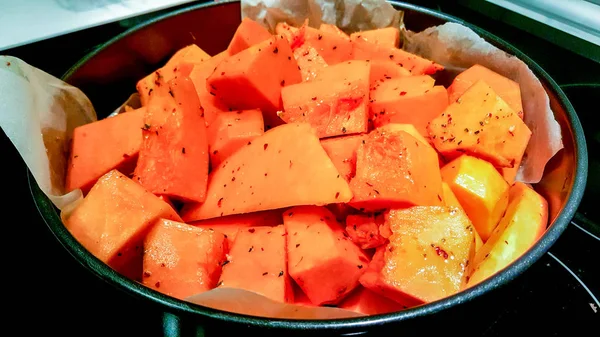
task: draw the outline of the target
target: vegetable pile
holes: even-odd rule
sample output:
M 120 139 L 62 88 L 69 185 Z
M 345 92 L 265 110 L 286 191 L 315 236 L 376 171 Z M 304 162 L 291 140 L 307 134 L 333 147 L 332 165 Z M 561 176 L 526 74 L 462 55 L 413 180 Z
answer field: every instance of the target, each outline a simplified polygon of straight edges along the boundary
M 142 106 L 74 129 L 66 181 L 69 190 L 81 189 L 86 196 L 76 208 L 64 215 L 64 225 L 87 250 L 118 272 L 160 292 L 181 299 L 218 287 L 243 288 L 277 301 L 311 306 L 332 305 L 370 315 L 392 312 L 444 298 L 477 284 L 503 269 L 529 249 L 545 231 L 548 220 L 548 202 L 530 186 L 514 180 L 532 131 L 525 125 L 519 84 L 477 64 L 459 74 L 448 88 L 436 83 L 436 75 L 445 71 L 441 65 L 399 49 L 399 31 L 395 27 L 348 34 L 331 25 L 293 27 L 280 22 L 274 35 L 257 23 L 244 18 L 226 50 L 212 57 L 193 44 L 178 50 L 164 66 L 137 82 Z

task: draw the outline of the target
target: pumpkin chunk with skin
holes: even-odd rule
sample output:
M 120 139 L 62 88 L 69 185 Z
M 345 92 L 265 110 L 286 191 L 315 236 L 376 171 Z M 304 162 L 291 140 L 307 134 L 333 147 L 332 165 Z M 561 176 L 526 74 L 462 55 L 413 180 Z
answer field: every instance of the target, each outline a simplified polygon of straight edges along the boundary
M 361 38 L 369 42 L 377 44 L 388 47 L 398 48 L 400 39 L 400 30 L 396 27 L 386 27 L 384 28 L 376 29 L 357 32 L 351 34 L 350 37 L 352 41 L 354 41 Z
M 268 30 L 255 21 L 246 17 L 243 18 L 236 31 L 227 49 L 229 55 L 234 55 L 242 51 L 255 44 L 257 44 L 268 39 L 272 36 L 268 31 Z
M 434 86 L 434 79 L 427 75 L 411 76 L 392 79 L 379 83 L 371 92 L 370 113 L 374 126 L 377 127 L 390 123 L 395 123 L 412 124 L 424 136 L 428 136 L 427 125 L 435 118 L 446 109 L 448 105 L 448 101 L 446 89 L 442 86 Z
M 177 77 L 168 83 L 162 83 L 156 87 L 155 92 L 149 103 L 144 117 L 143 140 L 134 174 L 134 179 L 152 193 L 159 195 L 165 195 L 172 199 L 187 201 L 201 202 L 205 200 L 209 166 L 208 147 L 205 123 L 193 83 L 186 77 Z
M 348 201 L 353 197 L 348 184 L 341 176 L 321 145 L 313 129 L 307 124 L 292 123 L 279 126 L 268 131 L 230 156 L 216 169 L 210 174 L 206 202 L 199 204 L 187 204 L 182 211 L 188 221 L 193 221 L 234 214 L 239 214 L 299 205 L 323 205 Z
M 161 219 L 155 224 L 144 240 L 143 271 L 142 284 L 168 295 L 181 299 L 215 288 L 221 272 L 221 265 L 226 258 L 227 248 L 227 242 L 224 234 L 208 229 L 202 229 L 182 223 Z
M 301 75 L 304 82 L 312 80 L 316 78 L 319 73 L 322 69 L 327 67 L 328 65 L 318 52 L 312 47 L 309 45 L 305 44 L 293 50 L 294 56 L 300 68 Z
M 395 312 L 403 310 L 406 307 L 396 302 L 369 290 L 361 286 L 360 286 L 350 294 L 338 307 L 346 310 L 350 310 L 367 315 L 375 315 Z
M 531 131 L 519 116 L 483 81 L 477 81 L 455 102 L 449 105 L 441 115 L 432 120 L 428 127 L 428 131 L 437 150 L 445 157 L 451 159 L 464 153 L 487 160 L 497 167 L 504 167 L 511 168 L 520 161 L 531 136 Z
M 283 223 L 281 214 L 282 210 L 268 210 L 270 211 L 255 212 L 244 214 L 233 215 L 192 222 L 191 225 L 205 229 L 211 229 L 226 235 L 230 247 L 234 241 L 239 231 L 249 227 L 260 226 L 276 226 Z M 181 216 L 184 221 L 188 218 L 194 218 L 193 214 L 182 212 Z
M 82 189 L 83 193 L 87 193 L 99 177 L 116 168 L 124 174 L 131 174 L 135 167 L 142 142 L 142 131 L 145 108 L 141 108 L 136 110 L 128 112 L 77 127 L 73 131 L 73 137 L 67 170 L 66 183 L 66 190 L 71 191 L 78 188 Z
M 288 267 L 290 275 L 311 301 L 314 305 L 335 304 L 340 301 L 358 285 L 358 280 L 366 268 L 369 259 L 362 250 L 346 237 L 342 227 L 335 219 L 332 213 L 324 207 L 310 206 L 302 206 L 288 209 L 283 215 L 284 225 L 286 230 L 288 263 Z
M 280 225 L 273 227 L 252 227 L 239 232 L 228 254 L 229 259 L 224 264 L 218 287 L 240 288 L 257 293 L 278 302 L 293 302 L 293 295 L 294 291 L 288 274 L 286 252 L 286 242 L 284 226 Z
M 384 220 L 382 216 L 376 216 L 372 214 L 367 215 L 365 214 L 359 214 L 355 215 L 348 215 L 346 218 L 346 231 L 353 242 L 363 249 L 368 249 L 375 248 L 384 244 L 387 242 L 387 238 L 380 233 L 380 228 L 383 224 Z
M 402 210 L 391 210 L 385 215 L 392 232 L 389 244 L 378 249 L 370 265 L 360 281 L 365 288 L 385 296 L 407 306 L 413 306 L 437 300 L 457 293 L 465 283 L 468 265 L 474 254 L 473 227 L 465 214 L 458 208 L 438 206 L 417 206 Z
M 179 69 L 181 72 L 180 66 L 185 64 L 185 67 L 189 67 L 193 64 L 198 64 L 210 59 L 210 56 L 195 44 L 191 44 L 178 50 L 169 60 L 165 65 L 156 71 L 148 75 L 139 81 L 136 86 L 142 106 L 146 106 L 158 82 L 161 81 L 167 82 L 174 78 Z
M 448 163 L 441 170 L 442 180 L 447 183 L 475 227 L 482 240 L 485 242 L 489 237 L 505 211 L 508 203 L 509 193 L 509 185 L 489 162 L 468 155 L 464 155 Z
M 452 191 L 451 187 L 447 183 L 443 181 L 442 186 L 444 205 L 448 207 L 454 207 L 458 208 L 464 212 L 464 210 L 460 203 Z M 483 245 L 483 242 L 480 236 L 476 230 L 473 231 L 475 239 L 475 249 L 476 253 Z
M 473 262 L 474 269 L 468 282 L 469 287 L 475 285 L 500 271 L 520 257 L 535 244 L 545 231 L 548 223 L 548 203 L 544 198 L 531 188 L 521 182 L 517 182 L 510 188 L 509 197 L 509 204 L 504 216 L 487 241 L 477 253 Z
M 370 211 L 376 211 L 388 208 L 400 208 L 418 205 L 441 205 L 441 179 L 437 153 L 417 139 L 404 131 L 391 132 L 383 130 L 375 129 L 365 137 L 364 143 L 359 144 L 355 176 L 349 183 L 354 196 L 350 203 L 354 208 Z
M 264 133 L 264 127 L 263 116 L 260 110 L 254 108 L 253 110 L 222 112 L 217 115 L 215 120 L 207 129 L 209 149 L 210 163 L 213 170 L 225 159 L 240 148 L 246 145 L 246 144 Z
M 285 38 L 274 36 L 274 37 L 252 46 L 232 56 L 226 58 L 218 64 L 215 70 L 207 79 L 207 87 L 210 91 L 219 101 L 230 109 L 235 110 L 261 109 L 267 128 L 273 127 L 282 124 L 276 113 L 281 109 L 281 87 L 301 82 L 301 75 L 289 44 Z
M 444 67 L 432 61 L 428 60 L 416 55 L 397 48 L 392 47 L 367 41 L 363 38 L 357 38 L 351 41 L 353 46 L 352 55 L 353 59 L 360 60 L 390 60 L 394 62 L 398 65 L 410 71 L 412 75 L 421 75 L 425 74 L 430 75 L 435 73 L 444 69 Z
M 198 98 L 203 109 L 206 125 L 209 126 L 220 112 L 228 111 L 228 107 L 218 100 L 216 98 L 207 87 L 206 80 L 212 74 L 219 63 L 229 55 L 226 50 L 201 63 L 194 66 L 189 75 L 190 80 L 193 82 Z
M 284 87 L 281 92 L 285 112 L 279 114 L 280 118 L 288 123 L 299 122 L 310 123 L 317 131 L 319 138 L 367 132 L 368 126 L 369 76 L 370 66 L 366 61 L 349 61 L 333 66 L 329 66 L 321 71 L 315 80 Z
M 334 137 L 321 140 L 321 144 L 324 149 L 342 177 L 348 181 L 354 176 L 356 167 L 356 152 L 360 143 L 364 139 L 363 135 L 350 135 L 352 136 Z
M 172 207 L 117 170 L 112 170 L 100 178 L 81 202 L 71 213 L 65 216 L 64 223 L 69 232 L 93 255 L 120 273 L 135 280 L 140 280 L 142 275 L 142 246 L 143 240 L 150 228 L 158 219 L 163 218 L 178 221 L 182 221 Z

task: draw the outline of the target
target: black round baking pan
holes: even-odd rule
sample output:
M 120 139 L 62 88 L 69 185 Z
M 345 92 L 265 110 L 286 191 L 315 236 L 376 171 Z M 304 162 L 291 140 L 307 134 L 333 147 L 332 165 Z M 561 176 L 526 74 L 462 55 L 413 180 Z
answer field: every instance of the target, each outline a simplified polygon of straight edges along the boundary
M 586 182 L 588 162 L 584 133 L 576 113 L 565 95 L 553 79 L 530 58 L 504 41 L 481 29 L 454 17 L 414 5 L 392 1 L 395 7 L 404 11 L 405 26 L 414 32 L 447 22 L 456 22 L 468 26 L 490 43 L 524 61 L 541 81 L 550 99 L 550 105 L 561 128 L 564 148 L 548 163 L 543 180 L 534 186 L 549 202 L 549 225 L 544 235 L 528 252 L 502 271 L 474 287 L 438 301 L 396 313 L 349 319 L 323 320 L 294 320 L 262 318 L 231 313 L 204 307 L 170 297 L 150 289 L 117 273 L 92 255 L 71 235 L 62 223 L 58 211 L 35 183 L 33 176 L 29 174 L 30 189 L 41 216 L 59 241 L 75 259 L 101 279 L 118 289 L 138 298 L 142 303 L 156 306 L 166 313 L 166 333 L 182 334 L 181 326 L 203 327 L 217 327 L 220 334 L 235 329 L 259 329 L 262 333 L 309 334 L 348 334 L 393 330 L 406 336 L 413 332 L 426 333 L 436 320 L 442 321 L 464 316 L 462 311 L 466 303 L 493 292 L 525 271 L 551 247 L 569 224 L 582 198 Z M 133 93 L 138 80 L 159 67 L 179 48 L 194 43 L 212 55 L 225 50 L 241 19 L 240 5 L 238 1 L 216 3 L 212 2 L 193 5 L 150 20 L 119 35 L 104 44 L 78 62 L 63 76 L 63 80 L 79 88 L 90 98 L 100 118 L 105 117 Z

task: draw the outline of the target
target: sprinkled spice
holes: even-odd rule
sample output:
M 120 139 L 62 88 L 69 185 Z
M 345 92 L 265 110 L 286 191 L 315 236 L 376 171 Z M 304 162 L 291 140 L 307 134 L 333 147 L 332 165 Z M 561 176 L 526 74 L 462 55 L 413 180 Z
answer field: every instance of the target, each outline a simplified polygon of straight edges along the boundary
M 183 147 L 182 150 L 182 154 L 185 154 L 186 152 L 185 147 Z

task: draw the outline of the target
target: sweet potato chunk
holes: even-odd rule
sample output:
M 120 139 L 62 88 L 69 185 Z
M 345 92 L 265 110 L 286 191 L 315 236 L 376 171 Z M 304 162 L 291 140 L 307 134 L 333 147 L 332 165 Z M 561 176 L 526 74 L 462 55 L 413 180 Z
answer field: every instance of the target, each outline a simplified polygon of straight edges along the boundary
M 312 80 L 317 77 L 317 76 L 322 69 L 327 67 L 328 65 L 322 57 L 313 47 L 307 44 L 305 44 L 293 50 L 293 53 L 296 60 L 300 69 L 302 80 L 304 82 Z
M 253 227 L 239 232 L 229 252 L 229 259 L 225 263 L 218 286 L 223 287 L 239 288 L 255 292 L 273 300 L 281 302 L 293 302 L 293 289 L 288 274 L 286 254 L 286 242 L 284 226 L 280 225 L 275 227 Z
M 211 94 L 231 110 L 246 110 L 258 108 L 263 112 L 265 122 L 268 128 L 281 124 L 281 120 L 277 116 L 276 112 L 281 109 L 281 87 L 301 82 L 301 75 L 289 44 L 285 38 L 275 36 L 225 59 L 219 63 L 213 73 L 207 78 L 207 84 Z
M 489 237 L 505 211 L 508 203 L 509 191 L 509 185 L 491 164 L 483 160 L 468 155 L 464 155 L 445 165 L 441 170 L 442 178 L 449 186 L 475 227 L 482 240 L 485 242 Z
M 161 219 L 153 227 L 144 240 L 143 273 L 142 283 L 147 286 L 163 293 L 181 299 L 215 288 L 221 272 L 221 264 L 226 260 L 227 242 L 223 234 L 207 229 L 201 229 L 182 223 Z
M 384 220 L 382 216 L 359 214 L 356 215 L 348 215 L 346 219 L 346 231 L 352 241 L 363 249 L 367 249 L 379 247 L 387 242 L 387 238 L 381 235 L 380 228 L 383 224 Z
M 311 301 L 314 305 L 335 304 L 341 300 L 358 285 L 358 280 L 365 269 L 369 260 L 362 250 L 346 237 L 342 227 L 335 219 L 332 213 L 323 207 L 311 206 L 302 206 L 288 209 L 283 215 L 284 225 L 286 230 L 288 263 L 288 267 L 290 275 Z
M 436 63 L 400 49 L 367 41 L 363 38 L 357 38 L 351 41 L 353 46 L 352 55 L 355 60 L 390 60 L 394 62 L 398 65 L 410 71 L 412 75 L 433 74 L 438 71 L 443 70 L 443 66 Z
M 369 62 L 371 66 L 370 79 L 370 89 L 374 90 L 383 82 L 387 80 L 399 78 L 408 76 L 412 76 L 411 75 L 410 71 L 398 65 L 394 62 L 390 60 L 372 60 Z
M 375 129 L 366 136 L 364 143 L 359 144 L 355 176 L 349 183 L 354 196 L 350 203 L 353 207 L 370 211 L 375 211 L 390 208 L 399 208 L 417 205 L 440 205 L 442 200 L 441 193 L 441 179 L 437 153 L 414 137 L 404 131 L 390 132 Z
M 224 111 L 228 111 L 228 108 L 214 96 L 208 88 L 206 82 L 207 78 L 212 74 L 219 63 L 228 56 L 227 50 L 214 56 L 208 60 L 194 66 L 189 75 L 190 80 L 193 82 L 198 98 L 203 109 L 206 125 L 209 126 L 220 112 Z
M 165 195 L 172 199 L 187 201 L 201 202 L 205 200 L 209 166 L 208 147 L 205 123 L 198 98 L 193 84 L 188 77 L 175 77 L 171 82 L 165 83 L 159 82 L 149 103 L 144 117 L 143 140 L 134 174 L 134 179 L 152 193 L 159 195 Z
M 399 47 L 400 33 L 399 29 L 396 27 L 388 27 L 384 28 L 356 32 L 350 35 L 351 40 L 354 41 L 361 38 L 369 42 L 381 45 L 382 46 L 398 48 Z
M 229 55 L 234 55 L 246 49 L 251 46 L 269 39 L 271 35 L 267 29 L 255 21 L 246 17 L 243 18 L 236 31 L 227 49 Z
M 155 87 L 157 82 L 160 81 L 168 82 L 175 77 L 175 73 L 182 70 L 177 68 L 184 63 L 188 67 L 192 64 L 196 64 L 201 63 L 211 58 L 210 56 L 195 44 L 191 44 L 177 51 L 169 60 L 165 65 L 156 71 L 146 76 L 137 83 L 136 88 L 140 97 L 140 101 L 143 106 L 147 105 Z
M 523 183 L 517 182 L 510 189 L 509 203 L 505 215 L 500 221 L 499 225 L 495 228 L 490 237 L 476 255 L 473 262 L 474 269 L 468 282 L 469 287 L 475 285 L 503 269 L 520 257 L 535 244 L 545 231 L 548 223 L 548 203 L 542 196 Z
M 206 202 L 199 204 L 188 204 L 183 211 L 188 221 L 193 221 L 233 214 L 239 214 L 299 205 L 322 205 L 339 202 L 347 202 L 353 197 L 347 183 L 341 176 L 323 149 L 310 124 L 283 124 L 268 131 L 226 159 L 210 176 Z
M 411 76 L 392 79 L 379 83 L 371 92 L 370 114 L 373 121 L 374 126 L 377 127 L 390 123 L 394 123 L 413 124 L 422 136 L 428 136 L 427 125 L 435 118 L 445 110 L 448 105 L 448 99 L 446 89 L 442 86 L 434 86 L 434 80 L 430 76 L 424 75 L 419 76 Z
M 192 222 L 191 225 L 201 228 L 214 230 L 223 234 L 227 237 L 230 247 L 235 239 L 239 230 L 248 229 L 248 227 L 263 226 L 276 226 L 282 224 L 283 222 L 281 214 L 282 210 L 271 210 L 267 211 L 257 212 L 220 217 L 204 220 Z M 185 222 L 188 217 L 193 218 L 193 214 L 182 212 L 182 218 Z
M 517 113 L 523 119 L 523 111 L 521 94 L 519 84 L 483 66 L 476 64 L 456 76 L 452 83 L 448 88 L 449 101 L 454 102 L 463 95 L 465 91 L 478 81 L 482 80 L 490 86 L 496 94 L 502 98 L 513 111 Z
M 472 86 L 455 102 L 449 105 L 447 109 L 439 116 L 432 120 L 428 128 L 435 147 L 442 155 L 450 159 L 454 158 L 464 153 L 487 160 L 497 167 L 506 167 L 511 168 L 520 161 L 531 136 L 531 132 L 527 126 L 511 108 L 483 81 L 478 81 Z
M 257 109 L 253 110 L 222 112 L 217 115 L 215 120 L 207 129 L 210 163 L 213 170 L 220 165 L 221 162 L 246 144 L 264 133 L 264 126 L 263 117 L 261 111 Z
M 393 234 L 387 247 L 381 247 L 377 252 L 367 270 L 360 280 L 363 286 L 407 306 L 414 306 L 446 297 L 458 292 L 465 283 L 468 262 L 473 258 L 474 250 L 473 226 L 466 215 L 458 208 L 438 206 L 417 206 L 402 210 L 392 210 L 387 213 L 386 220 Z
M 64 224 L 69 231 L 87 250 L 121 274 L 136 280 L 140 280 L 142 268 L 143 239 L 156 220 L 163 218 L 178 221 L 182 221 L 175 211 L 166 203 L 118 171 L 113 169 L 100 178 L 82 201 L 64 220 Z
M 356 151 L 363 138 L 363 135 L 350 135 L 352 136 L 336 137 L 321 140 L 321 144 L 324 149 L 342 177 L 348 181 L 354 176 L 356 167 Z
M 315 80 L 284 87 L 281 92 L 285 112 L 279 114 L 280 118 L 289 123 L 298 122 L 305 122 L 311 124 L 317 131 L 319 138 L 367 132 L 368 126 L 369 76 L 370 66 L 367 61 L 348 61 L 322 70 Z
M 405 308 L 405 307 L 398 303 L 365 288 L 360 286 L 350 294 L 338 307 L 344 309 L 353 311 L 367 315 L 374 315 L 390 313 L 400 311 Z
M 117 169 L 126 175 L 132 173 L 137 161 L 139 151 L 142 141 L 143 116 L 145 108 L 141 108 L 77 127 L 73 131 L 73 136 L 66 178 L 66 190 L 70 191 L 79 188 L 86 194 L 99 177 L 113 169 Z

